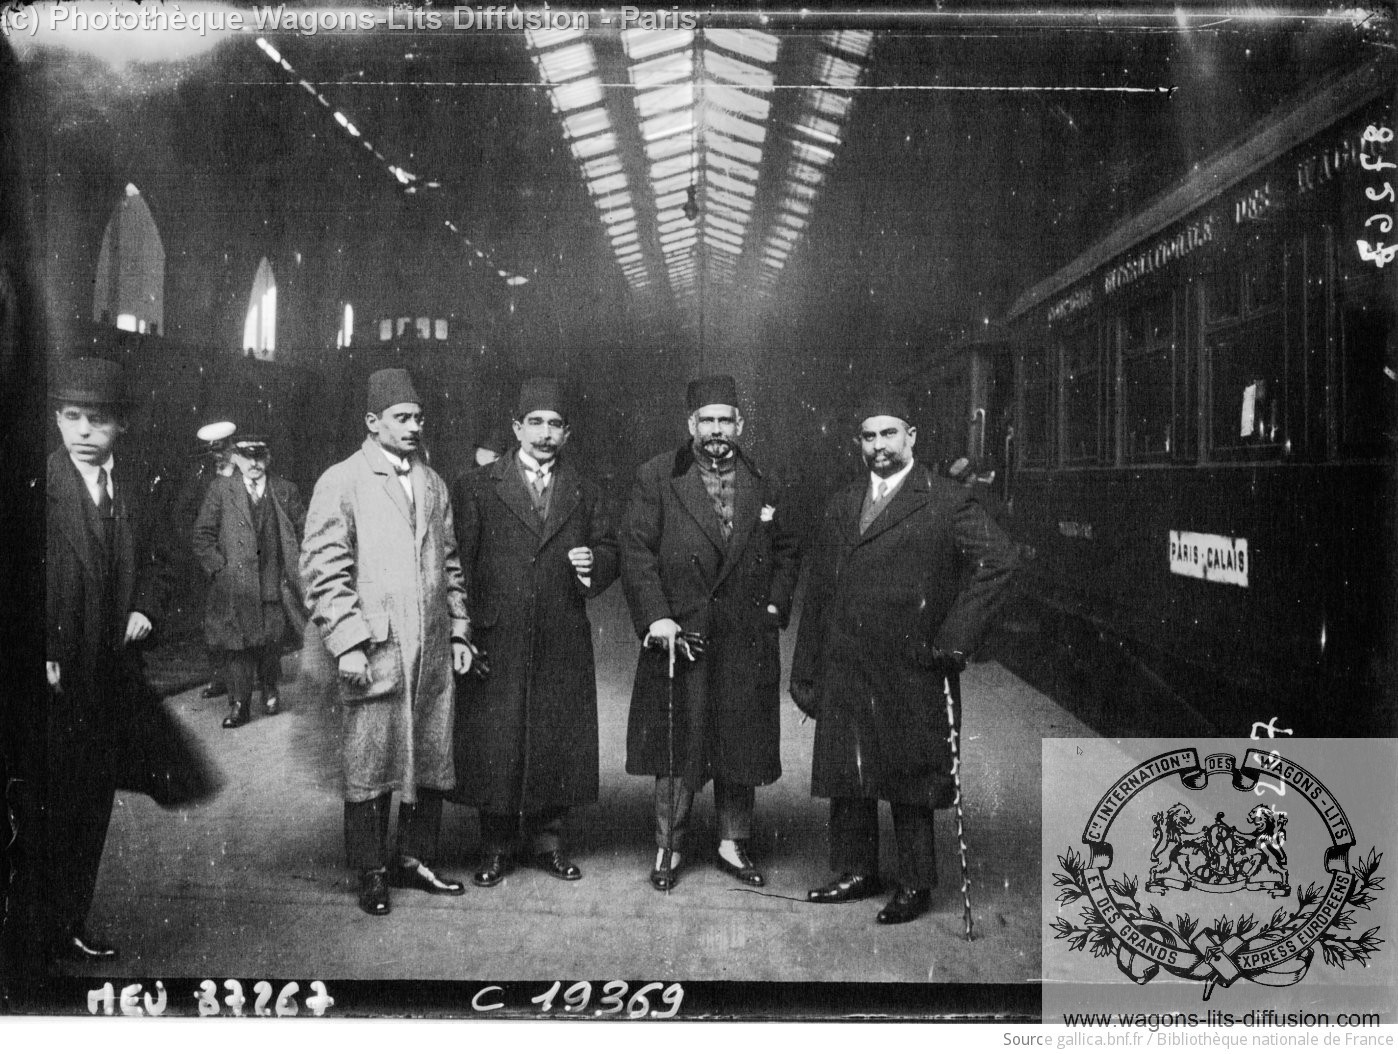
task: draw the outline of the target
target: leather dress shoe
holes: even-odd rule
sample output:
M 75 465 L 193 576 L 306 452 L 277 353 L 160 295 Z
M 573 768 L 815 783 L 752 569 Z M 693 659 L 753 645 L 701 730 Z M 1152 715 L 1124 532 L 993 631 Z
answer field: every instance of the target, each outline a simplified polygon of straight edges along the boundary
M 215 681 L 211 681 L 201 692 L 201 699 L 211 699 L 220 697 L 227 694 L 227 686 L 221 682 Z
M 419 863 L 412 865 L 404 865 L 393 868 L 389 876 L 389 885 L 396 888 L 414 889 L 437 895 L 457 896 L 464 895 L 465 887 L 463 883 L 440 878 L 429 867 Z
M 731 875 L 744 884 L 756 887 L 765 886 L 765 879 L 761 872 L 748 855 L 746 845 L 739 842 L 737 852 L 739 863 L 735 865 L 719 853 L 717 857 L 717 864 L 720 870 Z
M 105 944 L 84 933 L 78 932 L 69 935 L 61 944 L 61 951 L 65 957 L 77 961 L 91 963 L 115 960 L 118 952 L 114 947 Z
M 582 873 L 576 865 L 562 856 L 560 850 L 554 849 L 534 854 L 529 861 L 529 865 L 562 880 L 572 881 L 581 879 Z
M 378 869 L 361 872 L 360 879 L 359 905 L 363 911 L 371 915 L 380 916 L 389 914 L 391 909 L 389 889 L 386 870 Z
M 655 889 L 662 892 L 667 892 L 677 884 L 678 880 L 680 857 L 679 853 L 662 849 L 659 856 L 655 867 L 650 874 L 650 882 Z
M 931 905 L 931 889 L 913 890 L 900 887 L 884 908 L 876 915 L 876 921 L 881 924 L 897 924 L 909 922 L 924 914 Z
M 844 903 L 862 899 L 882 892 L 883 887 L 878 875 L 858 875 L 846 872 L 830 885 L 808 891 L 809 902 L 827 904 Z
M 508 856 L 501 853 L 496 853 L 488 856 L 483 862 L 479 870 L 473 875 L 472 880 L 475 885 L 482 887 L 492 887 L 499 884 L 511 869 Z
M 228 715 L 222 720 L 222 727 L 226 729 L 235 729 L 248 723 L 250 719 L 249 705 L 248 701 L 232 702 Z
M 274 715 L 279 712 L 280 705 L 279 696 L 276 694 L 269 694 L 264 696 L 263 705 L 264 712 L 268 715 Z

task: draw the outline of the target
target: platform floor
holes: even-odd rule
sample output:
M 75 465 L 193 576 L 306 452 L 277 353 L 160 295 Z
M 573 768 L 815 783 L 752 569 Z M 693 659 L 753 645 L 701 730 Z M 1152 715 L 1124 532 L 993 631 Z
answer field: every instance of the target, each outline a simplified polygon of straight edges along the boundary
M 827 880 L 826 801 L 809 797 L 809 774 L 814 727 L 784 702 L 781 781 L 758 792 L 754 850 L 769 880 L 762 894 L 741 888 L 706 859 L 689 861 L 677 889 L 665 896 L 651 889 L 650 780 L 623 774 L 625 722 L 636 644 L 618 587 L 592 605 L 598 664 L 602 779 L 599 803 L 571 814 L 565 837 L 584 880 L 567 884 L 530 870 L 516 870 L 498 887 L 449 898 L 396 890 L 391 916 L 374 919 L 357 909 L 355 879 L 342 864 L 342 807 L 338 792 L 336 719 L 317 688 L 330 671 L 312 647 L 286 660 L 285 712 L 230 732 L 220 728 L 225 700 L 203 701 L 196 687 L 167 702 L 196 731 L 223 768 L 228 784 L 218 798 L 197 808 L 164 812 L 144 797 L 121 795 L 112 821 L 90 928 L 121 948 L 122 959 L 98 975 L 380 979 L 666 978 L 699 980 L 915 982 L 1022 982 L 1040 976 L 1039 845 L 1040 737 L 1093 735 L 1081 722 L 993 662 L 973 666 L 965 677 L 964 780 L 976 942 L 964 943 L 953 813 L 938 812 L 940 885 L 931 914 L 907 926 L 885 927 L 873 923 L 882 899 L 841 906 L 810 906 L 805 890 Z M 466 880 L 477 863 L 477 830 L 473 811 L 447 805 L 441 871 Z M 696 805 L 697 838 L 709 845 L 713 807 L 707 790 Z M 882 819 L 885 866 L 892 860 L 892 832 L 886 808 Z M 795 633 L 782 635 L 788 663 Z

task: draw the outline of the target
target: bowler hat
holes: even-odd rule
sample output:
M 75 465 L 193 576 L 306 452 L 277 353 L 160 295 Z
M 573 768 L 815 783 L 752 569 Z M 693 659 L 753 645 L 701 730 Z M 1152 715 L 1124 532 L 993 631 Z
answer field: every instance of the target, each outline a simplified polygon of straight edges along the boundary
M 98 406 L 128 406 L 130 401 L 125 382 L 125 373 L 121 365 L 110 360 L 88 357 L 81 357 L 58 361 L 51 379 L 50 398 L 56 403 Z
M 389 407 L 403 403 L 421 404 L 421 400 L 406 369 L 398 368 L 387 368 L 376 371 L 369 376 L 367 389 L 366 412 L 378 415 Z
M 560 382 L 556 378 L 536 377 L 525 380 L 521 385 L 516 410 L 516 419 L 521 420 L 529 413 L 540 410 L 545 410 L 557 413 L 566 420 L 568 415 Z
M 731 375 L 722 374 L 697 378 L 689 382 L 687 390 L 687 408 L 691 413 L 705 406 L 714 405 L 738 406 L 736 383 Z
M 879 385 L 867 390 L 857 405 L 854 417 L 856 427 L 872 417 L 886 416 L 898 418 L 911 425 L 908 400 L 900 390 L 888 385 Z

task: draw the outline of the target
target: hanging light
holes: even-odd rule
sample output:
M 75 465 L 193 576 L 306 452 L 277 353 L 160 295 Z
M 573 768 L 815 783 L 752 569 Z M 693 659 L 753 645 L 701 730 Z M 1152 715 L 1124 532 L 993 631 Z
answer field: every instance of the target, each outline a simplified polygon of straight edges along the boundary
M 682 207 L 682 211 L 684 216 L 688 221 L 693 222 L 697 220 L 700 211 L 697 199 L 697 185 L 691 184 L 688 189 L 685 203 Z

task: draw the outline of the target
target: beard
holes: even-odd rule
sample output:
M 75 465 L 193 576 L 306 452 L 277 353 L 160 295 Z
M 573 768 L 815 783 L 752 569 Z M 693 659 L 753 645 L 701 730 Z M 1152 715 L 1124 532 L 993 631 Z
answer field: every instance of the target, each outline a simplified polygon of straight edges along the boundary
M 865 464 L 872 473 L 881 477 L 886 478 L 896 473 L 908 464 L 909 458 L 906 454 L 897 454 L 887 451 L 879 451 L 864 458 Z
M 715 436 L 700 441 L 699 448 L 704 455 L 714 461 L 723 461 L 733 454 L 737 446 L 732 439 L 720 436 Z

